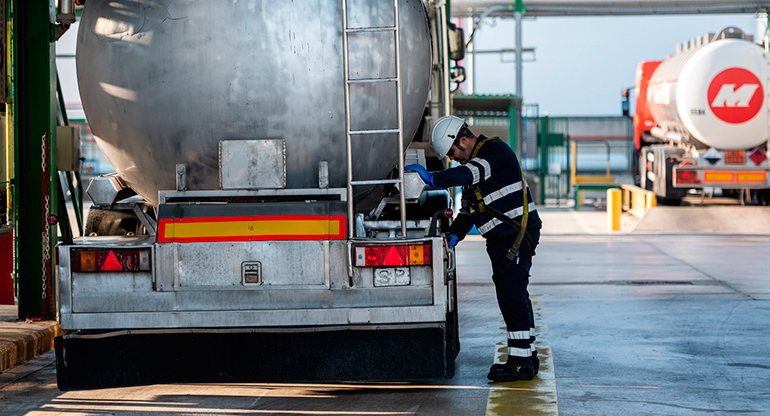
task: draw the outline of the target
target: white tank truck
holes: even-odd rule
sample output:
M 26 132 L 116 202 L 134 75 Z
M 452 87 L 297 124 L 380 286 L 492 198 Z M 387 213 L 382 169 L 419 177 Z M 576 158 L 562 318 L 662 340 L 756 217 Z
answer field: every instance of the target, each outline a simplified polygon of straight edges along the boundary
M 678 204 L 689 189 L 721 188 L 740 192 L 742 202 L 755 193 L 760 203 L 770 203 L 770 164 L 767 157 L 770 128 L 768 115 L 770 111 L 770 71 L 770 58 L 765 49 L 754 43 L 738 29 L 730 27 L 715 35 L 704 35 L 681 45 L 677 54 L 663 61 L 641 62 L 637 68 L 636 83 L 637 104 L 634 119 L 635 143 L 639 156 L 640 186 L 653 191 L 664 202 Z
M 462 32 L 448 25 L 444 1 L 404 0 L 241 1 L 89 0 L 84 7 L 77 40 L 77 71 L 83 107 L 95 138 L 117 173 L 95 179 L 86 190 L 92 201 L 85 236 L 59 245 L 57 294 L 61 327 L 67 334 L 56 340 L 58 382 L 61 389 L 183 381 L 378 380 L 452 377 L 458 346 L 454 254 L 442 236 L 451 215 L 448 192 L 428 189 L 415 173 L 402 171 L 406 163 L 425 163 L 425 153 L 409 143 L 428 137 L 432 121 L 448 113 L 451 76 L 462 71 L 450 68 L 450 60 L 462 56 Z

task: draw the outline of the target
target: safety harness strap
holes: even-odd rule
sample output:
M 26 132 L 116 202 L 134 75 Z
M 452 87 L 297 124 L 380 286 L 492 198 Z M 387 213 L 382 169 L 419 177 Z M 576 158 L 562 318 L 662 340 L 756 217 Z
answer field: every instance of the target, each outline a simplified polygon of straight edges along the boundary
M 527 186 L 523 169 L 521 169 L 523 215 L 522 216 L 521 224 L 517 224 L 514 220 L 490 205 L 484 204 L 480 190 L 477 185 L 471 188 L 482 211 L 486 210 L 494 217 L 518 231 L 516 238 L 513 244 L 509 250 L 503 263 L 498 266 L 498 270 L 494 270 L 494 275 L 498 276 L 505 271 L 510 264 L 518 259 L 519 249 L 525 237 L 534 257 L 535 253 L 535 243 L 527 231 L 528 215 L 529 214 L 528 205 Z M 478 143 L 471 155 L 471 159 L 475 158 L 483 145 L 489 140 L 499 139 L 494 137 L 491 139 L 484 139 Z

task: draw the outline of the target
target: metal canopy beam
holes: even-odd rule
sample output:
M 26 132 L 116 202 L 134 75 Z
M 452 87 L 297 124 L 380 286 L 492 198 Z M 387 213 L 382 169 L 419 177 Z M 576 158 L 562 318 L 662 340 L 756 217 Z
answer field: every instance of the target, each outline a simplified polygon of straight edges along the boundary
M 654 15 L 699 14 L 750 13 L 766 11 L 770 6 L 770 1 L 724 0 L 624 0 L 601 1 L 597 0 L 576 0 L 572 1 L 558 0 L 525 0 L 524 5 L 527 17 L 548 16 L 600 16 L 623 15 Z M 472 15 L 484 13 L 485 9 L 496 8 L 490 15 L 500 17 L 512 17 L 515 10 L 515 0 L 453 0 L 451 4 L 453 16 Z

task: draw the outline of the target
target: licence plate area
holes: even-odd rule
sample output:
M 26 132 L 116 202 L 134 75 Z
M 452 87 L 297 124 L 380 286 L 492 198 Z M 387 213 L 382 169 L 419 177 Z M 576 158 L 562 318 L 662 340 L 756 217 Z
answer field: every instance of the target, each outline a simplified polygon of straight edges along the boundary
M 375 287 L 406 286 L 411 285 L 410 267 L 395 267 L 393 268 L 378 268 L 374 269 L 373 283 Z

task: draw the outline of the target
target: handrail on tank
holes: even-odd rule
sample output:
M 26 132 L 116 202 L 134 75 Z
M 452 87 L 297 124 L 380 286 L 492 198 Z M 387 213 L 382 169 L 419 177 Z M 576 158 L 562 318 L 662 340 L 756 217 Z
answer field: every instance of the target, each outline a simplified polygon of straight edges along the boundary
M 401 61 L 400 19 L 399 0 L 393 0 L 394 14 L 394 23 L 392 27 L 364 27 L 352 28 L 348 26 L 347 0 L 341 0 L 343 53 L 343 67 L 345 82 L 346 159 L 347 171 L 347 230 L 350 237 L 355 236 L 355 228 L 354 197 L 353 186 L 395 183 L 400 185 L 399 199 L 401 234 L 402 238 L 407 238 L 406 203 L 404 192 L 404 168 L 403 97 Z M 354 83 L 377 83 L 380 82 L 394 82 L 397 88 L 396 107 L 398 129 L 374 129 L 352 130 L 351 111 L 350 85 Z M 398 154 L 399 158 L 397 166 L 398 180 L 383 180 L 353 181 L 353 174 L 352 135 L 380 134 L 381 133 L 396 133 L 398 142 Z M 395 78 L 375 78 L 352 80 L 350 76 L 349 42 L 348 38 L 349 34 L 377 33 L 390 31 L 394 32 L 395 46 L 395 62 L 396 74 Z

